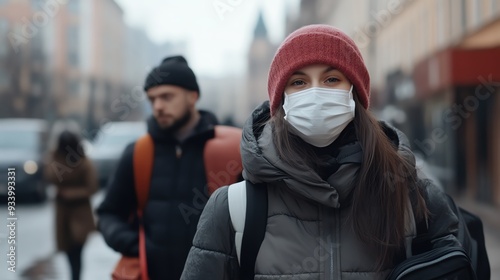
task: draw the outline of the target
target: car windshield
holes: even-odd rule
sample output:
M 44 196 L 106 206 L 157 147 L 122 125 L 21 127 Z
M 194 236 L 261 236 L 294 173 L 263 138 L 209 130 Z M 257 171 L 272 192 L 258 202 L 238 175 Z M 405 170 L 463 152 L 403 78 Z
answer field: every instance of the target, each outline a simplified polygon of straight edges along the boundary
M 100 149 L 122 149 L 128 144 L 132 142 L 137 139 L 140 135 L 134 134 L 105 134 L 100 137 L 96 143 L 96 146 Z
M 15 150 L 23 150 L 36 151 L 39 147 L 39 136 L 37 132 L 31 131 L 6 130 L 5 130 L 2 130 L 0 133 L 1 134 L 0 141 L 0 149 Z

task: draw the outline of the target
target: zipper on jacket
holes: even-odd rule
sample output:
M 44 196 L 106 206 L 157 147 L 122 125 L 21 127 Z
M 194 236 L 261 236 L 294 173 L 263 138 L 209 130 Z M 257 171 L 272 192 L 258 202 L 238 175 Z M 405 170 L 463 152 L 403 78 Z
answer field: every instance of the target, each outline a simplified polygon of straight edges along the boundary
M 174 175 L 173 182 L 173 187 L 176 193 L 178 192 L 179 186 L 181 165 L 182 157 L 182 146 L 179 142 L 175 147 L 175 154 L 176 158 L 174 164 L 174 170 L 173 177 Z
M 331 279 L 342 279 L 341 263 L 341 250 L 340 245 L 342 241 L 341 239 L 340 220 L 340 208 L 337 209 L 333 209 L 334 214 L 333 212 L 334 219 L 335 221 L 333 231 L 334 229 L 335 238 L 335 242 L 332 242 L 332 256 L 331 260 L 332 264 L 332 268 Z M 333 255 L 333 251 L 335 251 L 335 255 Z M 335 273 L 336 277 L 334 275 Z
M 336 269 L 335 264 L 335 258 L 338 257 L 335 250 L 335 243 L 339 242 L 336 229 L 336 221 L 337 223 L 336 214 L 334 209 L 325 206 L 321 206 L 322 219 L 324 222 L 324 230 L 322 234 L 322 237 L 325 242 L 325 249 L 328 255 L 328 259 L 324 260 L 323 270 L 324 275 L 322 279 L 327 280 L 335 279 L 334 274 Z
M 324 237 L 328 242 L 328 249 L 329 257 L 328 262 L 325 262 L 325 279 L 342 279 L 341 262 L 341 250 L 340 246 L 341 242 L 340 217 L 340 209 L 333 208 L 327 207 L 323 207 L 325 215 L 326 227 L 325 226 L 326 231 Z
M 329 271 L 328 279 L 337 279 L 337 278 L 333 276 L 336 274 L 336 270 L 338 269 L 335 264 L 336 264 L 336 260 L 338 257 L 338 255 L 335 249 L 335 244 L 340 243 L 339 238 L 337 232 L 338 225 L 337 220 L 337 215 L 335 209 L 329 208 L 325 209 L 327 210 L 329 218 L 329 224 L 328 231 L 331 236 L 329 244 L 329 251 L 330 257 L 328 265 L 329 267 L 328 271 Z

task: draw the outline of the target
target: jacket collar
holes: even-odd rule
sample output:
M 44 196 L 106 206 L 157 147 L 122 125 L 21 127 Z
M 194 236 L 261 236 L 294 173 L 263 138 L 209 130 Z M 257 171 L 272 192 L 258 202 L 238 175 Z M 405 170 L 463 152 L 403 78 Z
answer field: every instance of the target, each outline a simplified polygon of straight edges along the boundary
M 338 208 L 349 196 L 354 186 L 353 180 L 360 165 L 354 161 L 340 166 L 329 176 L 320 176 L 318 172 L 307 166 L 292 166 L 281 160 L 278 154 L 272 138 L 272 128 L 269 122 L 270 116 L 269 103 L 266 101 L 254 111 L 244 126 L 241 147 L 242 158 L 244 170 L 243 174 L 244 178 L 254 183 L 276 183 L 282 180 L 288 188 L 299 195 L 327 206 Z M 415 160 L 410 150 L 406 136 L 401 132 L 385 123 L 381 123 L 385 132 L 398 149 L 399 153 L 403 156 Z M 347 140 L 338 147 L 341 148 L 352 144 L 351 140 L 356 141 L 355 137 L 346 135 L 342 138 Z

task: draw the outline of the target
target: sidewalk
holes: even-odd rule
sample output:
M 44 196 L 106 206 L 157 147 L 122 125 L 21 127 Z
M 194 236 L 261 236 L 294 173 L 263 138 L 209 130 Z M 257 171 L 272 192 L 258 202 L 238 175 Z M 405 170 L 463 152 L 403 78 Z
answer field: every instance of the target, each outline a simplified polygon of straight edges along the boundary
M 121 256 L 108 247 L 100 233 L 96 231 L 89 236 L 83 250 L 81 280 L 111 279 L 111 272 Z M 22 271 L 19 279 L 26 280 L 65 280 L 70 279 L 70 274 L 69 265 L 65 254 L 61 252 L 50 254 L 41 259 L 36 260 L 28 269 Z M 94 210 L 104 197 L 104 192 L 102 190 L 92 198 L 92 205 Z M 49 193 L 50 199 L 53 199 L 54 193 Z
M 108 248 L 100 234 L 95 233 L 90 236 L 84 248 L 82 263 L 82 280 L 111 279 L 111 273 L 118 260 L 120 255 L 114 252 Z M 67 261 L 66 256 L 62 253 L 56 253 L 39 260 L 27 270 L 23 272 L 20 279 L 25 280 L 63 280 L 70 279 L 69 265 Z
M 101 235 L 96 233 L 96 234 L 92 236 L 87 245 L 88 245 L 87 249 L 84 254 L 84 261 L 85 266 L 82 272 L 82 280 L 109 279 L 111 279 L 111 273 L 119 259 L 121 255 L 113 251 L 105 244 L 104 240 Z

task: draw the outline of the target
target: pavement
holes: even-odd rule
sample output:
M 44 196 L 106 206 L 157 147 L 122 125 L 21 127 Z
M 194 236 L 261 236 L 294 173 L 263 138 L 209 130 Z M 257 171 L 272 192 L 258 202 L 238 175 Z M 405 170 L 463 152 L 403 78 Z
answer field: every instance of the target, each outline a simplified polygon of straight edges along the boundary
M 93 233 L 89 238 L 84 248 L 83 254 L 81 279 L 84 280 L 111 279 L 111 273 L 120 256 L 119 254 L 109 249 L 105 243 L 102 237 L 99 233 Z M 54 253 L 36 261 L 31 267 L 21 273 L 21 280 L 61 280 L 70 279 L 70 272 L 68 263 L 66 257 L 63 253 Z
M 16 272 L 9 272 L 5 264 L 6 254 L 1 253 L 0 260 L 5 265 L 0 271 L 0 280 L 64 280 L 71 279 L 70 275 L 69 264 L 64 253 L 55 251 L 54 224 L 54 206 L 52 194 L 46 203 L 30 205 L 20 205 L 16 208 L 19 226 L 16 238 Z M 84 246 L 82 258 L 82 280 L 92 280 L 111 279 L 111 273 L 120 256 L 106 245 L 100 233 L 92 232 Z M 0 228 L 0 246 L 1 252 L 7 252 L 5 230 Z M 102 202 L 103 192 L 99 192 L 92 198 L 92 204 L 94 208 Z M 7 213 L 6 211 L 0 211 L 0 219 L 5 221 Z

